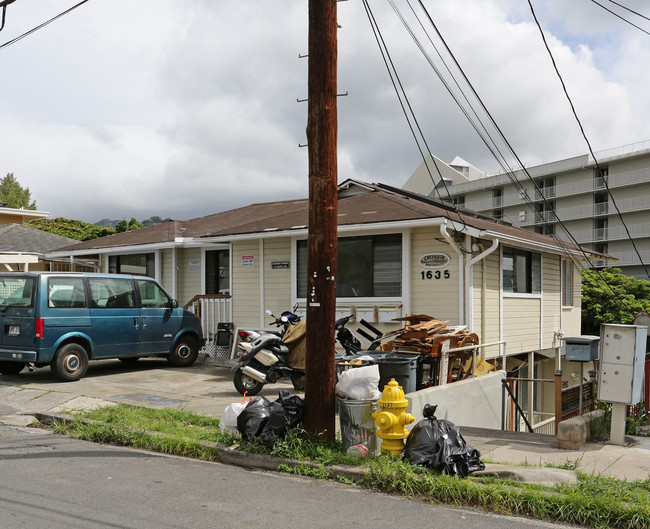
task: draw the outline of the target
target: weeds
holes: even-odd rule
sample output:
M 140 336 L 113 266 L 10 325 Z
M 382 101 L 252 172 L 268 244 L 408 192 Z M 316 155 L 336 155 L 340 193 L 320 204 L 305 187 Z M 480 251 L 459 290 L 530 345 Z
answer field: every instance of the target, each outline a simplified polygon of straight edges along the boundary
M 365 471 L 364 484 L 374 489 L 424 499 L 431 502 L 474 507 L 503 514 L 526 516 L 544 520 L 600 528 L 633 529 L 650 529 L 650 480 L 629 482 L 579 472 L 580 460 L 568 461 L 559 467 L 577 471 L 578 485 L 562 484 L 552 488 L 490 477 L 461 478 L 434 473 L 424 468 L 410 465 L 391 454 L 365 460 L 345 455 L 340 441 L 330 444 L 312 442 L 303 430 L 296 429 L 270 449 L 255 441 L 245 442 L 240 437 L 221 431 L 217 419 L 182 410 L 157 410 L 120 404 L 114 407 L 78 413 L 70 423 L 53 425 L 57 432 L 97 442 L 122 445 L 210 461 L 218 459 L 220 450 L 225 446 L 256 453 L 266 453 L 283 459 L 277 469 L 292 474 L 351 483 L 349 479 L 338 475 L 331 464 L 360 464 Z

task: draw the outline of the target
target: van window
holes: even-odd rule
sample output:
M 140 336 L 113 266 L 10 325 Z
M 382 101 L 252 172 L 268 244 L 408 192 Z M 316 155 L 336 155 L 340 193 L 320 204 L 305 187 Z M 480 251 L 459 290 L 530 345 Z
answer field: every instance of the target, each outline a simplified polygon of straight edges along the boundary
M 161 289 L 159 285 L 151 281 L 143 280 L 137 280 L 138 285 L 140 292 L 142 307 L 153 308 L 170 308 L 170 300 L 166 293 Z
M 4 278 L 0 279 L 0 306 L 6 307 L 11 306 L 28 307 L 32 307 L 32 298 L 34 278 L 18 278 Z
M 91 296 L 91 306 L 94 308 L 132 308 L 136 306 L 135 301 L 135 295 L 132 280 L 124 278 L 89 278 L 88 282 L 89 284 Z
M 82 308 L 86 307 L 86 303 L 83 280 L 81 277 L 52 277 L 48 279 L 48 307 L 53 308 Z

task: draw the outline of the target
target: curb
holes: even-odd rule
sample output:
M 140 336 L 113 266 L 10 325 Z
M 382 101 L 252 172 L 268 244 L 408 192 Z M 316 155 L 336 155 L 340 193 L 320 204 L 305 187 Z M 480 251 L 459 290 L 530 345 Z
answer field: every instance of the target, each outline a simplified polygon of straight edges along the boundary
M 311 461 L 301 461 L 263 454 L 252 453 L 216 443 L 203 441 L 202 445 L 210 449 L 213 453 L 216 461 L 220 463 L 250 469 L 258 469 L 272 471 L 278 471 L 281 466 L 293 468 L 300 467 L 308 467 L 316 470 L 321 469 L 326 471 L 334 478 L 338 477 L 350 480 L 356 483 L 366 481 L 367 474 L 372 471 L 358 466 L 342 465 L 338 464 L 327 466 Z M 536 484 L 552 487 L 556 484 L 574 484 L 578 483 L 576 471 L 569 470 L 488 463 L 485 470 L 472 473 L 472 477 L 494 477 L 505 480 Z M 48 425 L 58 422 L 67 424 L 75 419 L 67 414 L 55 413 L 35 413 L 34 417 L 41 422 Z M 85 420 L 86 423 L 100 423 L 100 421 Z

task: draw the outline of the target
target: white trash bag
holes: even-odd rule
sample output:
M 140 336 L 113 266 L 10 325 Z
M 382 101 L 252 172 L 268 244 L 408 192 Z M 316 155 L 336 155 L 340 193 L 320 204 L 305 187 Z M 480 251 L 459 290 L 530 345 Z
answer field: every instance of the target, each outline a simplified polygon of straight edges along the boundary
M 378 365 L 370 365 L 346 370 L 340 373 L 338 381 L 335 389 L 338 397 L 356 400 L 374 400 L 380 398 L 381 394 L 378 389 L 379 378 L 380 378 Z
M 252 399 L 250 396 L 249 398 L 241 401 L 229 404 L 225 409 L 222 417 L 219 423 L 220 429 L 225 432 L 236 434 L 238 434 L 237 422 L 237 418 Z

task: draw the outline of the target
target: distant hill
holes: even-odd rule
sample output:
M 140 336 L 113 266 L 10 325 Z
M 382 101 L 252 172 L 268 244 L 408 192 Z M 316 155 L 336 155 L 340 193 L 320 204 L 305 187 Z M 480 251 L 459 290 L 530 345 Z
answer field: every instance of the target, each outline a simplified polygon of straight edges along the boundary
M 170 221 L 173 219 L 167 218 L 163 219 L 158 216 L 153 216 L 148 219 L 142 220 L 141 223 L 144 227 L 150 226 L 161 223 Z M 94 223 L 95 226 L 104 227 L 108 227 L 115 228 L 117 223 L 124 219 L 112 219 L 104 218 L 99 221 Z

